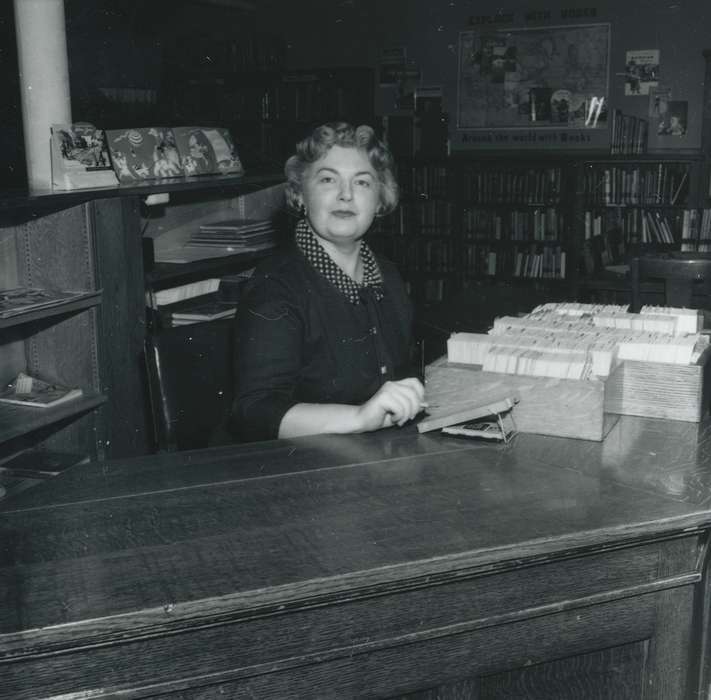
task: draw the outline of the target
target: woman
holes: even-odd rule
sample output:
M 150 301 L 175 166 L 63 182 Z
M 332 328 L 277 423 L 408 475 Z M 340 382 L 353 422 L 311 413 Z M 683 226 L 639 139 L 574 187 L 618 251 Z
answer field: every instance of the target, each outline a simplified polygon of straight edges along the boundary
M 393 211 L 399 199 L 391 155 L 369 127 L 333 123 L 321 126 L 297 145 L 296 153 L 285 164 L 287 204 L 300 213 L 294 242 L 260 265 L 247 286 L 238 309 L 236 343 L 236 391 L 229 426 L 233 436 L 242 442 L 322 433 L 361 433 L 408 422 L 423 408 L 424 387 L 410 372 L 412 309 L 401 279 L 394 265 L 375 256 L 363 240 L 375 217 Z

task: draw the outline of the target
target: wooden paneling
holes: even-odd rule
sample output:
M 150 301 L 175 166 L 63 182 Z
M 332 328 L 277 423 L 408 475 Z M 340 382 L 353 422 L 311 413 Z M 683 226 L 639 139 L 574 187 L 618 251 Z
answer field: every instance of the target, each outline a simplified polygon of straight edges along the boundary
M 483 677 L 478 685 L 478 696 L 490 700 L 568 700 L 572 698 L 579 700 L 597 700 L 604 698 L 627 700 L 643 697 L 643 686 L 642 682 L 648 644 L 644 642 L 635 642 L 627 644 L 538 664 L 521 667 Z M 477 697 L 473 692 L 465 696 L 444 692 L 440 698 Z
M 102 411 L 101 453 L 106 459 L 146 454 L 148 445 L 147 426 L 147 395 L 144 381 L 142 352 L 145 333 L 144 279 L 138 197 L 97 200 L 88 205 L 91 225 L 94 229 L 97 276 L 103 289 L 102 304 L 99 310 L 99 351 L 100 381 L 102 390 L 111 398 Z

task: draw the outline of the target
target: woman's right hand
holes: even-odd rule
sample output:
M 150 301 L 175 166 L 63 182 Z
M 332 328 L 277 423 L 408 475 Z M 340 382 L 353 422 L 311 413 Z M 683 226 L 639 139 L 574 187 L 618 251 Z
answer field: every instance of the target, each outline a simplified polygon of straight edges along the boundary
M 357 413 L 362 432 L 372 431 L 391 426 L 396 424 L 401 426 L 416 416 L 426 405 L 425 400 L 425 389 L 419 379 L 413 377 L 395 381 L 389 381 L 382 385 L 374 395 L 357 409 Z

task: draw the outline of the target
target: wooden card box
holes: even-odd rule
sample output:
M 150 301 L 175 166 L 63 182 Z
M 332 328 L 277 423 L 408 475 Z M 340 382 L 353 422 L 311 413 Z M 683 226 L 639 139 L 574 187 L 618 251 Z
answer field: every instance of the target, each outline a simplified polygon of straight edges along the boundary
M 439 360 L 427 367 L 426 378 L 426 393 L 430 416 L 435 417 L 467 402 L 475 402 L 477 396 L 495 393 L 500 390 L 518 395 L 519 399 L 512 413 L 516 428 L 519 432 L 602 441 L 618 418 L 605 412 L 605 399 L 606 383 L 600 380 L 584 381 L 502 374 L 482 371 L 480 366 L 457 364 Z
M 612 372 L 606 383 L 604 411 L 612 413 L 693 422 L 698 422 L 708 413 L 709 403 L 709 367 L 711 363 L 711 347 L 707 347 L 695 365 L 678 365 L 663 363 L 624 361 Z

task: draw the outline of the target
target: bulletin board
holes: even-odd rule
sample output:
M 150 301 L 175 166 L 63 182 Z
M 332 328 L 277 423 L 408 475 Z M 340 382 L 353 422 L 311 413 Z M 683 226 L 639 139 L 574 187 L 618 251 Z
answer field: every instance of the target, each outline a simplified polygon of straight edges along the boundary
M 571 130 L 590 129 L 604 131 L 607 127 L 607 108 L 609 87 L 610 24 L 596 24 L 461 32 L 459 39 L 459 66 L 457 100 L 457 130 Z

